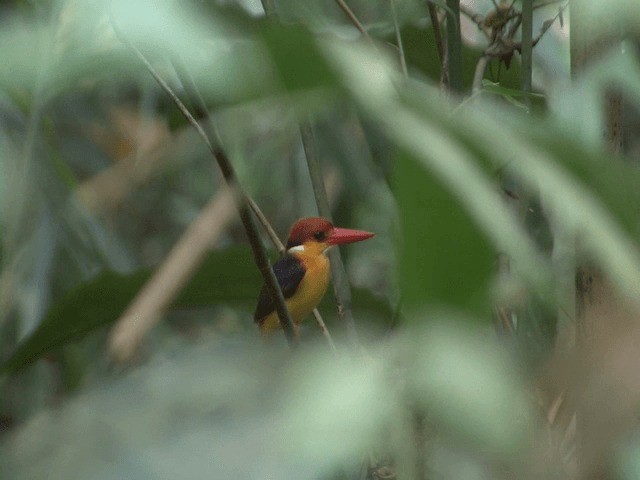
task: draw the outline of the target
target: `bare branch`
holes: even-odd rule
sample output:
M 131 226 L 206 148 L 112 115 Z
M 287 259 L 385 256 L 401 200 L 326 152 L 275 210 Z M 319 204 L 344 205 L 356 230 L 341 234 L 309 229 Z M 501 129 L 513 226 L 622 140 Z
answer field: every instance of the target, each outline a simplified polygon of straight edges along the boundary
M 261 0 L 262 5 L 264 10 L 267 17 L 275 16 L 276 14 L 276 9 L 274 0 Z
M 213 132 L 214 138 L 219 145 L 221 142 L 219 136 L 212 121 L 207 107 L 191 77 L 178 58 L 173 63 L 179 78 L 185 89 L 190 100 L 195 104 L 194 106 L 202 115 L 207 125 L 207 130 Z M 245 195 L 248 204 L 258 220 L 265 230 L 271 241 L 281 255 L 285 253 L 285 247 L 278 237 L 275 231 L 255 201 L 249 195 Z M 318 326 L 330 347 L 335 351 L 338 351 L 318 309 L 316 307 L 312 312 Z M 268 15 L 274 14 L 274 12 L 269 13 L 265 10 Z
M 246 196 L 239 186 L 232 166 L 224 150 L 219 146 L 214 147 L 206 133 L 166 82 L 161 78 L 150 63 L 144 56 L 128 39 L 119 28 L 111 11 L 111 25 L 119 39 L 134 53 L 165 92 L 172 100 L 190 124 L 194 127 L 213 155 L 217 162 L 227 183 L 237 192 L 235 196 L 239 213 L 253 251 L 256 264 L 264 278 L 267 289 L 274 302 L 279 319 L 287 340 L 291 346 L 297 345 L 298 341 L 293 322 L 285 302 L 283 295 L 271 266 L 267 252 L 258 233 L 257 226 L 246 201 Z
M 477 24 L 480 29 L 483 29 L 484 21 L 485 17 L 477 13 L 470 8 L 463 4 L 460 4 L 460 13 L 466 16 L 472 21 Z
M 434 31 L 434 35 L 437 49 L 441 65 L 441 69 L 445 68 L 444 67 L 445 48 L 443 43 L 441 27 L 436 8 L 436 6 L 433 2 L 429 1 L 428 3 L 428 7 L 430 18 Z
M 364 27 L 344 0 L 334 0 L 343 11 L 347 17 L 351 22 L 372 45 L 373 41 Z
M 490 57 L 486 54 L 481 56 L 476 65 L 472 86 L 472 93 L 478 93 L 482 88 L 482 83 L 488 62 Z
M 400 29 L 398 22 L 397 13 L 395 3 L 396 0 L 389 0 L 391 5 L 391 9 L 396 37 L 396 41 L 399 54 L 401 68 L 405 79 L 408 78 L 408 73 L 404 51 Z
M 446 44 L 447 48 L 447 60 L 449 87 L 451 91 L 459 93 L 463 91 L 462 64 L 462 44 L 460 20 L 460 0 L 446 0 L 447 12 L 447 40 Z

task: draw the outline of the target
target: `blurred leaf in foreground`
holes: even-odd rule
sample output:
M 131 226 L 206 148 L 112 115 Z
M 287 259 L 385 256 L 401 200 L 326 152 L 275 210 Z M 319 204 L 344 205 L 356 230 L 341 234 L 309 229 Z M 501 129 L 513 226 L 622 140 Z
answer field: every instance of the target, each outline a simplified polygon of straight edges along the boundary
M 412 328 L 390 340 L 386 347 L 370 349 L 376 356 L 336 357 L 322 344 L 295 352 L 266 350 L 255 343 L 230 343 L 158 354 L 150 364 L 113 381 L 107 389 L 101 386 L 69 400 L 60 408 L 41 412 L 0 443 L 0 468 L 12 478 L 78 479 L 83 478 L 155 478 L 159 479 L 244 478 L 314 479 L 330 477 L 345 468 L 358 468 L 365 454 L 415 450 L 415 436 L 396 432 L 407 425 L 396 420 L 406 416 L 410 407 L 417 405 L 429 412 L 429 422 L 440 435 L 425 447 L 429 456 L 439 458 L 443 449 L 456 450 L 464 461 L 474 463 L 487 476 L 493 469 L 508 466 L 518 475 L 530 410 L 517 376 L 498 345 L 479 330 L 459 326 L 458 320 L 446 314 L 435 314 L 437 327 L 426 330 Z M 439 470 L 444 474 L 457 466 L 439 464 Z M 463 480 L 474 477 L 467 472 L 454 477 Z
M 403 299 L 409 307 L 415 307 L 423 304 L 452 305 L 477 311 L 486 311 L 488 306 L 486 293 L 493 266 L 492 251 L 484 238 L 450 192 L 410 156 L 404 154 L 398 159 L 394 179 L 394 189 L 399 206 L 402 228 L 402 239 L 400 261 L 400 276 Z

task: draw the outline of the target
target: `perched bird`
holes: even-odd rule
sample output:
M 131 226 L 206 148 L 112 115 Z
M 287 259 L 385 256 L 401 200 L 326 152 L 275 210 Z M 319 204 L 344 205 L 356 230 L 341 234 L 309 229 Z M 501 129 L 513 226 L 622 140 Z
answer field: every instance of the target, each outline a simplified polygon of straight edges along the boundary
M 330 221 L 321 217 L 310 217 L 298 220 L 291 229 L 286 246 L 286 253 L 272 267 L 281 289 L 296 329 L 300 321 L 315 309 L 325 294 L 329 281 L 330 266 L 326 253 L 331 246 L 356 242 L 371 238 L 375 234 L 363 231 L 334 227 Z M 260 292 L 254 318 L 263 336 L 267 336 L 280 329 L 280 322 L 272 300 L 264 284 Z

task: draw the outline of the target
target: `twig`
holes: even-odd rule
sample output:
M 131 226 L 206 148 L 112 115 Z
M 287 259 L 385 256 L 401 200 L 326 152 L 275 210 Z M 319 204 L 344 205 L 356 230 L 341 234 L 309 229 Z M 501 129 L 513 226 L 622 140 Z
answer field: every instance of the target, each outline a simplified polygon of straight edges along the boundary
M 272 242 L 276 247 L 281 255 L 286 251 L 285 247 L 282 243 L 279 238 L 258 206 L 248 195 L 247 200 L 254 213 L 265 229 Z M 334 352 L 338 351 L 318 309 L 314 308 L 312 312 L 317 324 L 330 347 Z M 276 18 L 277 14 L 272 0 L 262 0 L 263 8 L 267 17 L 272 18 Z M 356 26 L 360 26 L 361 32 L 371 41 L 367 34 L 355 16 L 351 13 L 355 22 Z M 348 16 L 350 11 L 345 4 Z
M 264 10 L 267 17 L 271 17 L 276 15 L 276 11 L 275 2 L 274 0 L 261 0 L 262 5 Z
M 484 17 L 480 14 L 476 13 L 475 11 L 463 4 L 460 7 L 460 13 L 466 16 L 475 23 L 482 29 L 481 25 L 482 25 L 484 21 Z
M 255 220 L 251 214 L 246 200 L 246 196 L 238 184 L 234 171 L 225 152 L 220 146 L 214 147 L 206 133 L 166 82 L 162 79 L 144 56 L 128 39 L 120 30 L 111 11 L 111 21 L 113 29 L 122 42 L 131 49 L 164 91 L 172 100 L 188 121 L 196 130 L 211 152 L 216 160 L 228 185 L 234 189 L 237 207 L 254 255 L 254 260 L 264 279 L 268 291 L 274 303 L 282 327 L 290 346 L 296 345 L 298 341 L 293 322 L 286 305 L 285 300 L 274 273 L 271 267 L 267 252 L 259 235 Z
M 344 0 L 334 0 L 343 11 L 347 17 L 352 23 L 371 44 L 373 44 L 373 41 L 364 27 Z
M 333 249 L 329 250 L 329 256 L 339 319 L 346 325 L 349 335 L 354 346 L 358 346 L 359 342 L 351 310 L 352 300 L 351 292 L 339 249 Z M 331 220 L 331 212 L 328 201 L 320 165 L 317 159 L 312 130 L 309 122 L 305 121 L 300 124 L 301 137 L 318 210 L 320 215 Z
M 391 9 L 393 20 L 396 37 L 396 42 L 399 53 L 400 63 L 403 74 L 406 80 L 408 77 L 408 73 L 404 51 L 403 46 L 401 34 L 398 22 L 397 13 L 395 4 L 396 0 L 389 0 L 391 5 Z
M 499 325 L 500 330 L 501 328 L 501 333 L 506 334 L 510 336 L 514 335 L 512 323 L 507 310 L 503 307 L 497 307 L 495 312 L 498 320 L 496 327 Z
M 567 0 L 566 3 L 558 8 L 558 11 L 554 17 L 544 22 L 542 27 L 538 36 L 534 41 L 534 47 L 546 32 L 557 19 L 560 18 L 564 11 L 569 5 L 569 3 Z
M 172 64 L 181 83 L 186 92 L 187 98 L 191 104 L 192 108 L 203 118 L 206 132 L 209 132 L 213 144 L 217 147 L 221 146 L 222 142 L 217 128 L 212 120 L 205 102 L 187 69 L 179 58 L 175 57 L 172 60 Z
M 520 26 L 523 19 L 523 15 L 516 15 L 516 20 L 511 27 L 507 35 L 503 39 L 499 36 L 485 49 L 482 56 L 477 63 L 474 75 L 472 90 L 474 92 L 480 91 L 482 87 L 482 81 L 488 62 L 492 58 L 503 58 L 517 51 L 522 54 L 523 50 L 523 42 L 519 41 L 515 42 L 511 40 Z M 558 8 L 558 13 L 552 18 L 544 22 L 538 35 L 531 40 L 531 48 L 535 47 L 552 25 L 562 14 L 568 3 Z
M 214 137 L 218 144 L 222 144 L 220 138 L 210 117 L 209 111 L 205 103 L 191 77 L 186 69 L 179 60 L 174 60 L 174 66 L 179 78 L 185 89 L 190 100 L 202 115 L 208 127 L 208 130 L 213 132 Z M 275 231 L 255 201 L 249 195 L 245 195 L 246 201 L 260 223 L 267 233 L 271 241 L 281 255 L 285 252 L 285 248 Z M 313 314 L 317 324 L 331 348 L 336 352 L 336 348 L 331 336 L 318 310 L 314 309 Z M 274 13 L 269 13 L 265 10 L 268 16 Z
M 442 66 L 440 78 L 440 90 L 445 93 L 446 96 L 450 93 L 449 64 L 449 50 L 446 43 L 446 36 L 443 45 L 444 51 L 443 53 Z
M 482 83 L 488 62 L 490 58 L 487 54 L 481 56 L 476 65 L 473 81 L 472 88 L 472 93 L 479 93 L 482 89 Z
M 285 253 L 286 249 L 284 245 L 280 240 L 275 231 L 268 221 L 266 217 L 259 207 L 251 197 L 247 196 L 247 200 L 250 207 L 265 230 L 271 241 L 278 251 L 279 254 L 281 255 Z
M 444 69 L 444 65 L 445 49 L 444 44 L 442 38 L 442 33 L 440 23 L 436 9 L 436 5 L 431 1 L 428 2 L 428 7 L 430 18 L 434 32 L 435 41 L 441 65 L 441 69 Z
M 523 100 L 528 109 L 531 107 L 531 100 L 530 95 L 532 88 L 532 73 L 533 27 L 533 0 L 523 0 L 522 7 L 522 25 L 521 36 L 522 40 L 521 61 L 521 89 L 525 96 Z
M 463 90 L 462 71 L 462 50 L 460 24 L 460 0 L 447 0 L 446 4 L 448 8 L 447 15 L 447 43 L 448 75 L 450 88 L 454 91 L 459 93 Z
M 234 202 L 232 192 L 227 188 L 221 188 L 190 225 L 162 264 L 139 292 L 116 323 L 111 332 L 109 342 L 110 356 L 121 363 L 126 361 L 132 357 L 145 334 L 160 320 L 162 312 L 166 309 L 200 266 L 212 244 L 224 232 L 227 225 L 234 217 Z

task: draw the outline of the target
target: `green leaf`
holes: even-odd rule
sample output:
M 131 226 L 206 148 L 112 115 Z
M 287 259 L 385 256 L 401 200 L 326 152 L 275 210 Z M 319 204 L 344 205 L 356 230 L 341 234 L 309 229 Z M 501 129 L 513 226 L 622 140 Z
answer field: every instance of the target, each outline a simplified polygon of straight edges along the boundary
M 280 79 L 286 89 L 291 92 L 302 91 L 323 87 L 335 87 L 339 84 L 335 73 L 319 50 L 317 42 L 308 30 L 298 26 L 284 26 L 280 24 L 268 23 L 262 31 L 262 36 L 278 71 Z
M 461 206 L 455 195 L 438 180 L 413 157 L 403 153 L 398 160 L 394 178 L 394 192 L 398 203 L 402 227 L 402 242 L 400 260 L 400 277 L 403 300 L 410 308 L 426 304 L 451 305 L 476 311 L 486 311 L 488 305 L 486 292 L 494 261 L 493 251 L 468 214 Z
M 454 126 L 446 103 L 436 100 L 438 93 L 428 88 L 411 90 L 412 94 L 400 99 L 394 84 L 395 77 L 387 65 L 364 50 L 354 51 L 331 49 L 335 61 L 345 69 L 349 88 L 363 110 L 379 122 L 390 138 L 407 151 L 444 186 L 448 189 L 497 250 L 508 254 L 513 258 L 519 273 L 539 289 L 547 298 L 551 298 L 552 287 L 549 264 L 499 197 L 496 184 L 485 172 L 486 166 L 477 155 L 481 148 L 469 149 L 467 144 L 454 137 L 460 127 Z M 430 109 L 420 108 L 421 104 L 430 104 Z M 484 140 L 480 136 L 473 141 Z
M 65 294 L 61 300 L 50 309 L 38 327 L 18 347 L 11 357 L 1 366 L 4 373 L 15 372 L 32 363 L 47 352 L 78 340 L 98 329 L 115 321 L 122 313 L 151 275 L 151 271 L 143 270 L 128 274 L 106 271 Z M 262 283 L 261 277 L 252 260 L 251 253 L 247 247 L 235 247 L 220 251 L 212 252 L 195 275 L 174 301 L 173 308 L 203 307 L 221 304 L 253 309 Z M 354 307 L 362 312 L 390 317 L 391 311 L 388 303 L 363 290 L 354 290 Z M 324 305 L 332 301 L 331 295 L 326 295 Z
M 14 372 L 33 362 L 48 351 L 79 339 L 100 327 L 111 323 L 117 319 L 151 275 L 151 271 L 144 270 L 129 274 L 124 274 L 111 271 L 104 271 L 92 279 L 67 293 L 58 303 L 51 307 L 39 326 L 18 347 L 11 357 L 3 365 L 3 372 Z M 235 304 L 255 297 L 260 287 L 259 274 L 251 261 L 249 251 L 244 248 L 235 248 L 211 253 L 201 268 L 174 302 L 174 306 L 181 307 L 212 305 L 218 303 Z

